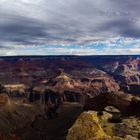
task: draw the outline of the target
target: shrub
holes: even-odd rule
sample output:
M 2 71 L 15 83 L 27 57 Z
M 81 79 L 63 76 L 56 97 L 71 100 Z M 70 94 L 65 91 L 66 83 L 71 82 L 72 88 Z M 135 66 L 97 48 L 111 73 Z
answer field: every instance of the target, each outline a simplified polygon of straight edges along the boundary
M 122 118 L 120 116 L 116 115 L 115 115 L 113 116 L 111 117 L 113 118 L 109 118 L 108 121 L 112 123 L 121 123 L 122 122 Z
M 97 115 L 100 116 L 104 115 L 103 114 L 103 111 L 98 111 Z

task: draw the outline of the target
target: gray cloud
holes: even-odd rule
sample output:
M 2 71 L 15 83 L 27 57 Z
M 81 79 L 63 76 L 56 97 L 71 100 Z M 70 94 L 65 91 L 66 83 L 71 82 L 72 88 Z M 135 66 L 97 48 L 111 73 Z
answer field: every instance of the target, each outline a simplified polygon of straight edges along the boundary
M 77 44 L 82 45 L 87 43 L 94 42 L 94 40 L 106 39 L 113 35 L 120 36 L 138 38 L 140 37 L 140 2 L 139 0 L 131 1 L 133 0 L 70 0 L 35 0 L 37 1 L 29 0 L 0 0 L 0 6 L 1 4 L 0 13 L 0 47 L 9 42 L 9 46 L 15 44 L 27 45 L 50 44 Z
M 125 19 L 126 20 L 122 19 L 117 19 L 119 20 L 110 21 L 101 26 L 100 29 L 104 31 L 108 31 L 108 30 L 113 33 L 113 32 L 116 33 L 121 36 L 126 37 L 130 37 L 139 38 L 140 36 L 140 28 L 135 25 L 131 20 Z

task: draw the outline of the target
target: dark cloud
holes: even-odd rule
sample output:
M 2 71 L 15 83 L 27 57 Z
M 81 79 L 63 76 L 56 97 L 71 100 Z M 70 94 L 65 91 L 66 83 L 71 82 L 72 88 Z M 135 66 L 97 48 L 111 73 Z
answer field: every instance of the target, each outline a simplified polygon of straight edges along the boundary
M 15 42 L 24 44 L 24 43 L 26 44 L 27 42 L 27 44 L 31 42 L 35 39 L 39 37 L 45 37 L 46 35 L 44 28 L 45 29 L 41 24 L 42 23 L 38 23 L 33 20 L 25 18 L 19 17 L 18 16 L 17 20 L 12 19 L 12 20 L 9 21 L 11 22 L 7 22 L 4 24 L 0 23 L 0 33 L 1 39 L 0 37 L 1 42 L 3 40 L 7 41 L 6 40 L 11 42 Z
M 111 21 L 106 23 L 100 27 L 100 30 L 107 31 L 109 31 L 113 33 L 113 32 L 121 36 L 126 37 L 139 38 L 140 36 L 140 27 L 137 27 L 134 22 L 128 19 L 119 19 L 117 20 Z
M 52 44 L 56 43 L 60 44 L 63 43 L 74 44 L 78 44 L 82 45 L 94 41 L 96 37 L 100 39 L 102 38 L 106 39 L 113 35 L 120 36 L 138 38 L 140 37 L 140 25 L 139 21 L 140 17 L 139 13 L 140 11 L 140 0 L 131 1 L 133 0 L 96 0 L 98 1 L 92 0 L 59 0 L 55 1 L 49 0 L 39 0 L 35 1 L 31 0 L 11 0 L 10 2 L 7 0 L 2 0 L 0 3 L 1 4 L 0 15 L 0 45 L 4 44 L 4 42 L 11 44 L 33 45 L 44 44 Z

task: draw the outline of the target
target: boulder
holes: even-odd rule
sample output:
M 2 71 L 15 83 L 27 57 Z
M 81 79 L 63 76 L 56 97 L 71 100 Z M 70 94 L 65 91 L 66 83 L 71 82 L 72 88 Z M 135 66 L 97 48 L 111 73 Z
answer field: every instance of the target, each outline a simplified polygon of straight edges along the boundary
M 89 140 L 95 137 L 96 138 L 102 138 L 106 137 L 106 135 L 102 129 L 98 122 L 99 120 L 97 114 L 98 113 L 93 111 L 89 111 L 87 112 L 83 112 L 79 117 L 74 124 L 69 130 L 67 138 L 67 140 Z
M 103 112 L 103 115 L 99 117 L 98 116 L 96 111 L 89 111 L 87 112 L 83 112 L 76 121 L 73 126 L 69 129 L 68 134 L 66 140 L 123 140 L 125 139 L 116 136 L 112 136 L 112 137 L 106 134 L 103 130 L 100 124 L 101 119 L 102 120 L 106 120 L 106 119 L 111 117 L 111 114 L 107 113 L 108 112 Z
M 120 114 L 120 111 L 113 106 L 107 106 L 107 108 L 106 106 L 104 110 L 112 114 Z
M 108 119 L 112 117 L 112 114 L 109 113 L 104 111 L 100 115 L 95 111 L 89 111 L 87 112 L 83 112 L 78 118 L 71 128 L 69 129 L 68 134 L 66 138 L 66 140 L 139 140 L 133 136 L 127 132 L 128 133 L 124 133 L 124 135 L 120 135 L 122 134 L 121 126 L 120 128 L 118 127 L 113 123 L 108 122 Z M 118 134 L 114 132 L 115 127 L 116 128 L 118 128 L 120 133 Z M 126 129 L 124 128 L 123 128 L 124 130 Z M 121 125 L 123 124 L 118 124 Z

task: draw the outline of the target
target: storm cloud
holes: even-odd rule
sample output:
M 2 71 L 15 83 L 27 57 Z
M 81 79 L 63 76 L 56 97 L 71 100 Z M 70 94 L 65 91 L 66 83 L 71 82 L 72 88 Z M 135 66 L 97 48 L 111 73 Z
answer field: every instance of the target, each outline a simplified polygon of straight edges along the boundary
M 24 45 L 25 47 L 43 45 L 48 48 L 48 45 L 52 45 L 52 47 L 57 44 L 58 45 L 74 45 L 85 46 L 97 43 L 104 42 L 115 36 L 116 37 L 139 39 L 140 37 L 140 0 L 131 1 L 133 0 L 72 0 L 0 0 L 0 48 L 3 49 L 4 47 L 9 49 L 11 47 L 15 46 Z

